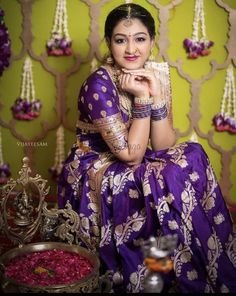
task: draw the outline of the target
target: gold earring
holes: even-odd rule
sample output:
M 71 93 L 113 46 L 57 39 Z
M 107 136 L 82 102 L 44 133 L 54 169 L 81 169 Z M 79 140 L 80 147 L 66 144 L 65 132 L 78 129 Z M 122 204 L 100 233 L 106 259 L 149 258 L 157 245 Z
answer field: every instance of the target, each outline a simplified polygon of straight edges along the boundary
M 106 63 L 110 65 L 113 65 L 114 64 L 114 60 L 112 56 L 110 55 L 112 54 L 109 54 L 106 59 Z
M 153 54 L 153 50 L 152 48 L 151 53 L 148 60 L 150 61 L 154 61 L 155 59 Z

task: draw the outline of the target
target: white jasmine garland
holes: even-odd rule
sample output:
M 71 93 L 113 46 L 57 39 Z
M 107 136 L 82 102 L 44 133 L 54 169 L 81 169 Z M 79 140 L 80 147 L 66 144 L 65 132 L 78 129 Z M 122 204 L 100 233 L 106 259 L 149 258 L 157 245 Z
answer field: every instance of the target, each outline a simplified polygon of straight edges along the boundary
M 192 40 L 195 41 L 200 41 L 198 40 L 205 41 L 206 39 L 206 31 L 205 26 L 204 7 L 204 1 L 202 0 L 195 0 L 195 4 L 194 13 L 195 13 L 194 18 L 193 25 Z M 201 37 L 200 39 L 199 32 L 199 28 L 201 22 Z
M 31 101 L 35 101 L 35 90 L 33 78 L 32 65 L 30 58 L 26 58 L 23 69 L 22 78 L 23 76 L 21 88 L 21 93 L 20 97 L 23 99 L 25 99 L 29 102 Z
M 230 64 L 227 69 L 225 86 L 224 87 L 224 92 L 221 104 L 221 109 L 220 113 L 223 114 L 224 114 L 229 117 L 232 117 L 236 119 L 236 92 L 234 75 L 233 68 L 232 64 Z
M 67 41 L 70 41 L 71 40 L 69 36 L 68 29 L 67 19 L 68 19 L 67 15 L 66 0 L 57 0 L 56 13 L 55 11 L 54 23 L 53 28 L 51 33 L 53 39 L 56 38 L 60 39 L 64 37 Z
M 56 145 L 55 158 L 54 162 L 53 169 L 56 170 L 57 174 L 61 174 L 60 173 L 63 167 L 63 163 L 65 159 L 64 144 L 65 146 L 64 133 L 64 129 L 62 125 L 58 128 L 58 129 L 56 133 Z

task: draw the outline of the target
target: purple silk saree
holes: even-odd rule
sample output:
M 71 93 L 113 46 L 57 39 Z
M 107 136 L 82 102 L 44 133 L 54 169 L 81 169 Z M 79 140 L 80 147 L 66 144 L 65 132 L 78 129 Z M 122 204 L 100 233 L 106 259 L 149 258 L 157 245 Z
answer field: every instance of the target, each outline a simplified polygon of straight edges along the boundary
M 152 235 L 156 237 L 168 234 L 178 234 L 178 239 L 177 247 L 172 255 L 174 263 L 174 272 L 166 276 L 166 284 L 174 277 L 178 285 L 180 292 L 202 292 L 206 293 L 221 292 L 236 292 L 236 234 L 226 205 L 208 158 L 200 144 L 191 142 L 181 143 L 169 149 L 156 152 L 147 149 L 143 161 L 140 165 L 130 166 L 120 161 L 111 153 L 110 147 L 116 151 L 127 146 L 127 130 L 130 124 L 130 110 L 133 101 L 129 98 L 123 99 L 112 80 L 112 76 L 105 67 L 101 67 L 87 78 L 81 89 L 78 101 L 78 109 L 80 113 L 77 124 L 77 141 L 72 148 L 71 152 L 66 161 L 58 185 L 58 203 L 60 208 L 64 208 L 68 200 L 80 218 L 79 232 L 81 239 L 81 245 L 98 252 L 100 257 L 103 272 L 110 269 L 114 286 L 114 291 L 123 289 L 124 292 L 142 292 L 146 268 L 143 262 L 143 254 L 137 243 L 140 239 L 147 239 Z

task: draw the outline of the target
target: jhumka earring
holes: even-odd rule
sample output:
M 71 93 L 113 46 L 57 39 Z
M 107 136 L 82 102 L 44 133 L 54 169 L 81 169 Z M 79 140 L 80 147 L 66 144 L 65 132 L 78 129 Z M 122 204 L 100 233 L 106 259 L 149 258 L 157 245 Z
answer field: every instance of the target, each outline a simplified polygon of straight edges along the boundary
M 149 55 L 148 61 L 154 61 L 155 59 L 153 53 L 153 48 L 151 51 L 150 57 Z
M 114 64 L 114 60 L 112 56 L 110 55 L 112 54 L 109 54 L 106 59 L 106 63 L 110 65 L 113 65 Z

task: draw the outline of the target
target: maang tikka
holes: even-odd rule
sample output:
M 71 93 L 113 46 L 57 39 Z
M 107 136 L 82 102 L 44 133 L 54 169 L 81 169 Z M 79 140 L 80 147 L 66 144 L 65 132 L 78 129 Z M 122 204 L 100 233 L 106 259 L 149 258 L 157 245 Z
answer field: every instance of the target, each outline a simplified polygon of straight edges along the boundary
M 132 25 L 131 14 L 131 6 L 128 6 L 127 9 L 128 13 L 126 19 L 124 23 L 125 26 L 128 27 Z

